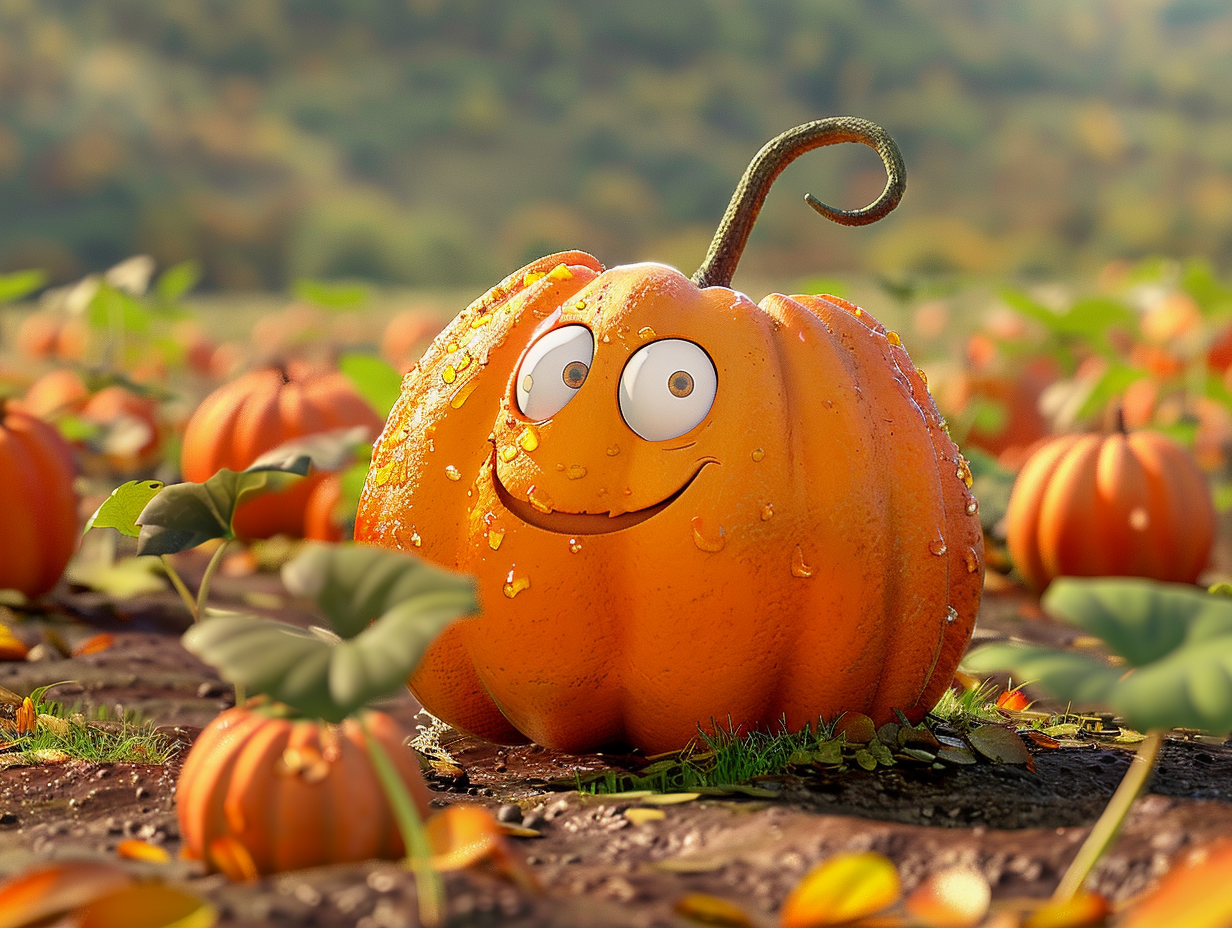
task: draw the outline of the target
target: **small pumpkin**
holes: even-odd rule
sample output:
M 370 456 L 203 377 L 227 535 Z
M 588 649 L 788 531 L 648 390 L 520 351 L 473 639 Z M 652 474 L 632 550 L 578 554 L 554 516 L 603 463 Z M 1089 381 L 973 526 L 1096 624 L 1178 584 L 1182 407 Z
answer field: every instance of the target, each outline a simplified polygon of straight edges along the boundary
M 338 517 L 338 511 L 342 498 L 342 485 L 340 476 L 334 473 L 326 476 L 316 484 L 308 498 L 305 508 L 303 535 L 305 539 L 328 542 L 340 542 L 344 536 L 344 528 Z
M 889 722 L 897 708 L 919 720 L 948 685 L 972 630 L 983 581 L 981 534 L 967 468 L 899 338 L 854 305 L 835 297 L 770 295 L 759 306 L 727 285 L 769 185 L 790 159 L 821 145 L 857 140 L 878 150 L 890 176 L 885 193 L 867 209 L 844 214 L 809 199 L 822 214 L 853 224 L 882 217 L 896 204 L 903 186 L 902 157 L 882 129 L 847 117 L 806 124 L 771 141 L 750 165 L 704 263 L 692 280 L 662 264 L 643 264 L 607 269 L 587 253 L 567 252 L 535 260 L 470 305 L 437 338 L 410 374 L 375 450 L 357 519 L 356 537 L 477 576 L 484 613 L 441 634 L 410 683 L 426 709 L 457 727 L 497 742 L 533 741 L 570 752 L 623 742 L 653 752 L 680 747 L 706 726 L 774 727 L 784 718 L 793 729 L 852 710 Z
M 374 858 L 395 859 L 404 855 L 403 841 L 368 754 L 362 725 L 381 743 L 423 815 L 428 811 L 430 797 L 413 756 L 402 745 L 410 733 L 387 715 L 372 711 L 335 725 L 314 720 L 280 717 L 276 704 L 255 704 L 226 710 L 203 729 L 185 763 L 176 788 L 179 825 L 187 856 L 206 862 L 211 869 L 230 869 L 227 861 L 237 845 L 245 850 L 256 873 L 265 874 L 331 863 L 355 862 Z
M 90 392 L 79 374 L 70 368 L 59 368 L 42 375 L 30 385 L 21 401 L 22 406 L 31 413 L 45 419 L 52 419 L 63 414 L 79 414 L 90 398 Z
M 80 415 L 83 420 L 94 423 L 107 429 L 109 433 L 103 447 L 104 460 L 111 469 L 123 473 L 130 473 L 146 468 L 158 460 L 162 452 L 164 430 L 159 417 L 157 400 L 151 396 L 141 396 L 119 385 L 114 384 L 104 388 L 90 397 L 81 410 Z
M 65 319 L 46 313 L 35 313 L 26 317 L 19 326 L 15 338 L 15 345 L 22 356 L 29 359 L 54 359 L 68 361 L 79 361 L 85 356 L 88 340 L 88 329 L 83 321 L 73 318 Z
M 72 450 L 55 429 L 35 416 L 0 398 L 0 589 L 15 589 L 28 596 L 40 595 L 55 586 L 77 546 L 78 532 L 77 497 L 73 487 L 76 471 Z
M 1194 583 L 1209 561 L 1215 535 L 1216 515 L 1206 479 L 1190 452 L 1160 432 L 1115 430 L 1112 434 L 1071 434 L 1057 438 L 1039 448 L 1023 466 L 1011 493 L 1006 516 L 1008 548 L 1016 566 L 1030 586 L 1041 591 L 1057 576 L 1136 576 L 1183 583 Z
M 300 366 L 253 371 L 216 390 L 204 400 L 187 423 L 183 441 L 181 463 L 184 480 L 202 483 L 223 467 L 238 471 L 252 464 L 261 454 L 298 437 L 353 426 L 368 426 L 374 436 L 381 428 L 380 418 L 343 375 L 335 371 L 320 372 Z M 233 524 L 238 537 L 245 539 L 271 537 L 277 534 L 302 536 L 306 504 L 324 472 L 313 473 L 285 491 L 267 494 L 244 504 L 237 510 Z

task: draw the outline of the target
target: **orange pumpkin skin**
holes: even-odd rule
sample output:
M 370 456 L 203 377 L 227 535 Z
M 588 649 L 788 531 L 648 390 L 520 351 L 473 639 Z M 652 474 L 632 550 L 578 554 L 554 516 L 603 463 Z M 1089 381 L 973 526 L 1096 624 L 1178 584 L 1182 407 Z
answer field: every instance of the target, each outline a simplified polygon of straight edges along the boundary
M 724 286 L 700 289 L 672 268 L 649 264 L 604 270 L 592 256 L 572 251 L 534 261 L 459 314 L 412 370 L 376 448 L 357 519 L 356 538 L 411 553 L 477 576 L 484 614 L 451 627 L 433 644 L 410 686 L 427 709 L 457 727 L 497 742 L 532 741 L 571 752 L 624 742 L 651 752 L 679 747 L 710 723 L 775 727 L 784 715 L 792 729 L 853 709 L 887 722 L 897 707 L 918 720 L 949 684 L 974 622 L 982 584 L 982 535 L 961 458 L 899 340 L 856 307 L 835 298 L 769 296 L 759 306 Z M 718 392 L 706 419 L 676 440 L 647 442 L 626 425 L 617 406 L 617 385 L 628 356 L 651 339 L 690 339 L 707 351 L 717 370 Z M 512 395 L 514 373 L 533 332 L 582 322 L 594 335 L 594 358 L 584 386 L 554 417 L 534 424 L 522 415 Z
M 342 498 L 341 478 L 336 474 L 329 474 L 316 484 L 306 503 L 304 519 L 303 537 L 311 540 L 327 542 L 338 542 L 343 540 L 344 532 L 335 515 Z
M 0 589 L 15 589 L 29 596 L 42 594 L 55 586 L 77 546 L 78 533 L 77 498 L 73 486 L 76 470 L 72 449 L 53 427 L 26 411 L 0 400 Z
M 45 419 L 50 419 L 63 414 L 79 414 L 90 399 L 90 392 L 78 373 L 68 368 L 59 368 L 43 375 L 31 384 L 21 402 L 23 407 L 33 414 Z
M 185 761 L 177 786 L 177 813 L 186 854 L 215 868 L 209 849 L 213 841 L 230 836 L 245 847 L 259 873 L 266 874 L 313 866 L 378 858 L 397 859 L 404 855 L 403 842 L 387 800 L 371 764 L 360 723 L 351 718 L 336 726 L 311 720 L 278 718 L 261 707 L 236 707 L 222 713 L 202 731 Z M 423 815 L 432 797 L 421 779 L 417 762 L 402 744 L 409 733 L 388 716 L 369 711 L 362 720 L 390 757 Z
M 314 433 L 360 425 L 369 427 L 374 436 L 381 428 L 380 419 L 341 373 L 270 369 L 251 372 L 213 392 L 202 402 L 187 424 L 183 441 L 181 461 L 184 480 L 202 483 L 223 467 L 238 471 L 250 466 L 260 455 L 291 440 Z M 264 538 L 279 534 L 302 536 L 307 500 L 324 473 L 314 473 L 283 491 L 266 494 L 241 505 L 235 515 L 234 528 L 241 539 Z
M 1127 433 L 1066 435 L 1045 444 L 1025 464 L 1014 484 L 1006 515 L 1008 548 L 1017 568 L 1032 587 L 1042 591 L 1056 576 L 1136 576 L 1183 583 L 1194 583 L 1208 562 L 1214 540 L 1216 516 L 1206 479 L 1190 454 L 1172 440 L 1153 431 Z
M 107 464 L 116 471 L 127 473 L 147 467 L 157 461 L 162 450 L 163 431 L 158 414 L 158 403 L 153 397 L 140 396 L 118 385 L 113 385 L 100 390 L 87 401 L 81 411 L 81 418 L 103 425 L 113 424 L 122 418 L 134 420 L 145 429 L 146 439 L 141 445 L 130 451 L 107 453 L 105 457 Z

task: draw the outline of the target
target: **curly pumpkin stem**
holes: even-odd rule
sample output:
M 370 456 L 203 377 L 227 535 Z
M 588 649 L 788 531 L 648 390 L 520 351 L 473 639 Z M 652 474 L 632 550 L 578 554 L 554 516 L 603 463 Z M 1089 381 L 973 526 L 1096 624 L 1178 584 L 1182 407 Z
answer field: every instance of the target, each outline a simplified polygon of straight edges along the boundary
M 751 230 L 772 183 L 787 165 L 804 153 L 818 147 L 845 142 L 859 142 L 875 149 L 880 157 L 887 173 L 887 184 L 874 203 L 860 209 L 844 210 L 825 205 L 810 194 L 805 195 L 806 202 L 824 217 L 844 225 L 865 225 L 883 218 L 898 205 L 906 186 L 905 164 L 896 143 L 880 126 L 861 118 L 844 116 L 815 120 L 784 132 L 767 143 L 752 160 L 741 179 L 715 234 L 706 257 L 692 279 L 698 287 L 729 286 Z

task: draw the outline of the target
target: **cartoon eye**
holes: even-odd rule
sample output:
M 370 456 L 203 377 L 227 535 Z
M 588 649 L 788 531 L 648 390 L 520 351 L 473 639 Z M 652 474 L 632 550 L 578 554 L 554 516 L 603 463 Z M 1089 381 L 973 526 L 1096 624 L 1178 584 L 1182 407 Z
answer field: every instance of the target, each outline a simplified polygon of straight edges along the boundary
M 576 324 L 563 326 L 547 332 L 528 349 L 518 369 L 516 387 L 517 404 L 523 414 L 532 420 L 543 420 L 556 414 L 570 401 L 585 382 L 594 353 L 594 339 L 588 327 Z
M 619 405 L 622 416 L 631 429 L 641 437 L 650 441 L 662 441 L 680 436 L 697 426 L 707 415 L 713 403 L 717 388 L 717 373 L 709 355 L 695 343 L 678 339 L 665 339 L 643 346 L 629 358 L 622 373 L 619 388 Z

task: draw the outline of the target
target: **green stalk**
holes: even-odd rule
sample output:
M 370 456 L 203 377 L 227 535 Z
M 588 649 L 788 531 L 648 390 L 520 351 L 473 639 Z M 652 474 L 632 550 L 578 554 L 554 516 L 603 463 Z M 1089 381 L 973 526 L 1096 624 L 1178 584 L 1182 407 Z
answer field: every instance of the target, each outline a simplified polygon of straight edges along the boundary
M 163 565 L 166 573 L 188 609 L 195 624 L 199 619 L 198 605 L 183 580 L 173 566 L 168 556 L 164 554 L 160 556 Z
M 224 553 L 229 544 L 229 539 L 224 539 L 216 550 L 208 563 L 199 588 L 196 600 L 196 613 L 198 620 L 206 616 L 205 606 L 211 581 L 215 572 L 220 564 Z
M 1063 876 L 1051 900 L 1052 904 L 1064 904 L 1070 901 L 1081 888 L 1096 863 L 1116 838 L 1134 802 L 1146 786 L 1154 769 L 1165 735 L 1163 729 L 1149 732 L 1138 748 L 1125 775 L 1073 861 Z
M 362 725 L 370 758 L 392 809 L 408 855 L 407 862 L 416 876 L 420 919 L 425 928 L 436 928 L 444 923 L 444 887 L 439 875 L 431 864 L 431 851 L 419 812 L 393 762 L 375 737 Z

